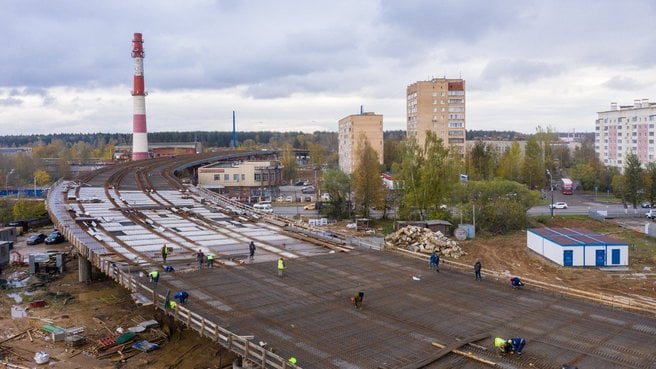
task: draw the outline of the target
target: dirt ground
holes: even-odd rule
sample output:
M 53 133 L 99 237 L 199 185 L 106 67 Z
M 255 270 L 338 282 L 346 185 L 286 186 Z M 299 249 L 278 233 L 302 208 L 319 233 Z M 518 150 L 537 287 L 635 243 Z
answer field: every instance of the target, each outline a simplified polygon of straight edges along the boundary
M 66 369 L 83 368 L 153 368 L 157 369 L 184 368 L 198 369 L 228 367 L 233 358 L 218 346 L 200 338 L 195 332 L 171 325 L 151 307 L 136 306 L 127 291 L 100 275 L 90 284 L 78 283 L 77 259 L 67 261 L 65 274 L 45 282 L 31 277 L 31 287 L 0 291 L 0 367 L 21 368 L 35 368 L 34 355 L 40 351 L 47 351 L 51 358 L 49 367 Z M 616 224 L 580 219 L 556 218 L 546 225 L 553 227 L 577 227 L 589 229 L 627 241 L 630 245 L 630 266 L 612 271 L 603 271 L 596 268 L 567 268 L 559 266 L 526 249 L 526 231 L 500 236 L 477 235 L 475 239 L 459 243 L 468 254 L 458 259 L 460 263 L 471 265 L 477 260 L 481 260 L 484 275 L 492 275 L 496 272 L 588 291 L 638 298 L 656 303 L 656 242 L 635 230 L 620 227 Z M 158 349 L 146 354 L 123 346 L 122 354 L 116 353 L 103 356 L 95 350 L 98 340 L 116 333 L 117 328 L 127 329 L 151 318 L 163 323 L 156 329 L 150 329 L 135 338 L 161 344 Z M 85 327 L 86 346 L 71 348 L 63 342 L 54 342 L 39 328 L 48 323 L 63 327 Z M 48 306 L 29 308 L 27 318 L 11 319 L 11 305 L 27 306 L 37 300 L 45 300 Z M 25 244 L 23 235 L 16 244 L 16 250 L 24 254 L 39 250 Z M 24 266 L 5 269 L 1 277 L 6 279 L 15 272 L 23 272 L 28 269 Z M 6 294 L 18 291 L 24 300 L 20 304 Z M 68 251 L 68 244 L 63 244 L 56 247 L 48 246 L 46 250 Z M 118 346 L 103 352 L 116 351 Z
M 110 368 L 154 368 L 158 369 L 181 368 L 190 368 L 194 369 L 227 367 L 232 361 L 232 356 L 224 350 L 219 351 L 219 346 L 203 339 L 194 332 L 172 324 L 150 306 L 137 306 L 127 291 L 112 281 L 98 274 L 94 275 L 94 281 L 88 284 L 78 282 L 77 259 L 71 259 L 66 264 L 67 271 L 51 280 L 43 281 L 35 277 L 30 277 L 28 287 L 0 291 L 0 367 L 17 368 L 35 368 L 35 354 L 44 350 L 50 357 L 50 363 L 36 366 L 67 369 Z M 151 319 L 158 320 L 161 324 L 142 333 L 138 333 L 134 340 L 123 346 L 118 345 L 103 351 L 97 350 L 98 340 L 115 334 L 120 327 L 124 330 Z M 85 345 L 77 347 L 69 347 L 64 341 L 52 342 L 50 335 L 40 328 L 47 323 L 65 328 L 84 327 Z M 141 352 L 131 348 L 132 343 L 144 340 L 157 343 L 159 348 L 150 352 Z M 11 319 L 11 305 L 27 307 L 28 318 Z M 37 251 L 38 247 L 26 246 L 19 237 L 16 250 L 24 254 Z M 14 273 L 25 272 L 27 267 L 7 267 L 0 278 L 6 279 Z M 48 246 L 47 250 L 67 251 L 67 244 Z M 17 293 L 24 299 L 20 304 L 6 294 Z M 46 301 L 47 305 L 43 307 L 30 307 L 30 304 L 40 300 Z
M 594 220 L 566 218 L 556 218 L 548 223 L 548 227 L 565 227 L 584 228 L 622 240 L 626 241 L 630 244 L 629 255 L 630 264 L 628 268 L 620 268 L 604 270 L 594 267 L 562 267 L 531 251 L 526 246 L 526 231 L 520 231 L 507 235 L 490 237 L 482 236 L 459 243 L 468 254 L 457 261 L 474 266 L 475 260 L 480 260 L 485 274 L 486 269 L 503 273 L 507 275 L 515 275 L 561 286 L 592 292 L 631 297 L 656 302 L 656 241 L 634 230 L 621 227 L 614 223 L 601 223 Z

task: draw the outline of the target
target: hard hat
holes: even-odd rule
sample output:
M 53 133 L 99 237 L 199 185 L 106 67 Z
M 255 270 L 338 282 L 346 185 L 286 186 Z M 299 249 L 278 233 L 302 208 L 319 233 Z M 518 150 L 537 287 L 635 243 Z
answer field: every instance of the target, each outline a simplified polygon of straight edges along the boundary
M 512 343 L 512 340 L 510 339 L 507 340 L 508 343 Z

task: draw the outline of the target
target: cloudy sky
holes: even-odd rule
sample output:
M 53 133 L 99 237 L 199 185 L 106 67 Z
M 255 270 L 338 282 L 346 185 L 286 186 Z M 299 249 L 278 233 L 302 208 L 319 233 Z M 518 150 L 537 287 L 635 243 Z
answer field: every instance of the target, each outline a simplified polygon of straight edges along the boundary
M 534 1 L 424 0 L 239 1 L 235 0 L 141 1 L 82 1 L 0 0 L 0 37 L 4 42 L 0 55 L 0 135 L 76 132 L 130 132 L 132 128 L 132 75 L 131 42 L 134 32 L 144 33 L 147 124 L 149 131 L 231 130 L 232 111 L 236 110 L 238 131 L 274 130 L 281 131 L 337 131 L 337 120 L 363 109 L 384 115 L 384 130 L 405 129 L 405 88 L 413 82 L 438 77 L 466 79 L 468 130 L 493 129 L 533 133 L 538 125 L 565 131 L 593 131 L 596 112 L 608 109 L 611 101 L 626 105 L 644 97 L 656 102 L 656 2 L 649 0 Z

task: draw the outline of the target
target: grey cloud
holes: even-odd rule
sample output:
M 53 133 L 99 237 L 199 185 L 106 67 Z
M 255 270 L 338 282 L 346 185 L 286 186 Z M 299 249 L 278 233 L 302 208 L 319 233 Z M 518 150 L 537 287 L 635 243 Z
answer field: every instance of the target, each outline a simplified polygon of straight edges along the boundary
M 12 97 L 6 97 L 8 98 L 0 99 L 0 106 L 4 106 L 6 107 L 11 106 L 15 106 L 22 105 L 23 101 L 20 99 L 19 99 Z
M 492 89 L 499 85 L 500 81 L 507 80 L 522 83 L 529 83 L 547 77 L 552 77 L 557 75 L 562 72 L 563 67 L 556 64 L 537 61 L 526 60 L 497 59 L 489 62 L 483 70 L 478 82 L 481 89 Z
M 654 82 L 639 81 L 635 79 L 630 77 L 617 75 L 618 76 L 614 76 L 602 84 L 604 86 L 616 90 L 623 90 L 628 91 L 639 90 L 644 88 L 652 84 Z

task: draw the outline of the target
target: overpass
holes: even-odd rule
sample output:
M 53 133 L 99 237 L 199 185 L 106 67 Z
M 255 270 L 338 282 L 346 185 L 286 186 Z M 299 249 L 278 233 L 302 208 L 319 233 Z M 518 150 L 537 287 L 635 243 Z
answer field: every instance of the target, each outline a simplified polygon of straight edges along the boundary
M 439 274 L 427 271 L 427 262 L 395 253 L 352 246 L 345 239 L 328 236 L 287 219 L 256 212 L 201 189 L 183 186 L 172 174 L 193 165 L 240 154 L 225 153 L 133 162 L 99 170 L 75 181 L 57 183 L 49 193 L 48 209 L 54 222 L 78 250 L 81 280 L 89 279 L 92 265 L 130 290 L 154 301 L 156 307 L 163 308 L 166 291 L 187 290 L 191 302 L 167 313 L 205 337 L 242 356 L 252 366 L 266 368 L 334 368 L 345 369 L 372 368 L 478 368 L 490 365 L 506 368 L 555 368 L 566 362 L 582 368 L 656 368 L 656 319 L 653 312 L 636 313 L 534 290 L 517 291 L 489 279 L 479 283 L 467 272 L 448 266 Z M 500 357 L 492 350 L 492 336 L 521 336 L 529 341 L 523 357 Z M 143 275 L 154 268 L 163 270 L 159 250 L 164 242 L 174 248 L 168 262 L 178 271 L 162 274 L 156 289 Z M 211 269 L 196 269 L 194 254 L 199 249 L 217 256 L 217 266 Z M 364 308 L 355 311 L 348 299 L 358 291 L 365 291 Z M 276 259 L 286 257 L 288 267 L 284 279 L 276 276 Z M 258 247 L 254 261 L 247 261 L 248 244 L 252 239 Z M 289 356 L 298 358 L 297 366 L 286 363 Z M 461 346 L 464 356 L 451 352 Z

